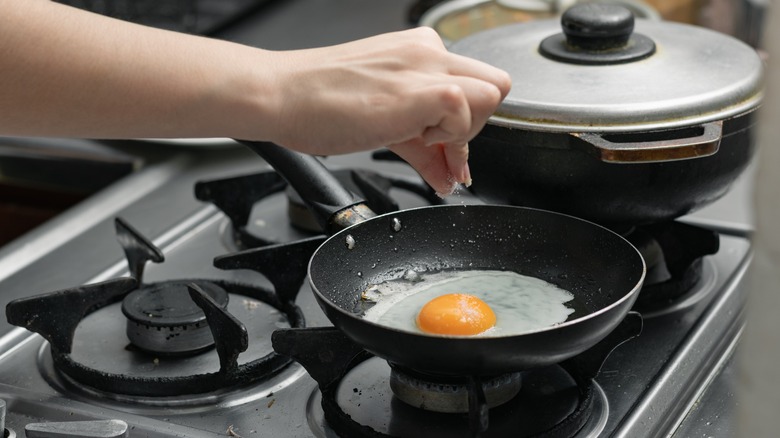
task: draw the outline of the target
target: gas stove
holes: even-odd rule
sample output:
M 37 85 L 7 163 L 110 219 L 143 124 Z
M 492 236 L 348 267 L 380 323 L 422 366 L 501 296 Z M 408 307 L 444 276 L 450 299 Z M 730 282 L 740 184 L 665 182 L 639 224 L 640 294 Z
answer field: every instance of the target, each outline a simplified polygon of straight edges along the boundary
M 554 437 L 655 436 L 673 432 L 730 356 L 741 328 L 742 282 L 750 257 L 750 244 L 741 232 L 714 231 L 689 220 L 661 227 L 660 237 L 640 239 L 652 275 L 636 310 L 607 342 L 566 363 L 482 382 L 480 392 L 469 382 L 441 382 L 400 370 L 360 349 L 329 325 L 304 278 L 307 256 L 322 240 L 317 230 L 311 230 L 294 194 L 255 156 L 253 165 L 234 165 L 247 157 L 244 150 L 219 151 L 237 158 L 214 165 L 206 158 L 179 168 L 180 190 L 186 190 L 195 208 L 149 236 L 144 203 L 141 199 L 89 229 L 64 247 L 79 242 L 110 242 L 116 261 L 100 268 L 100 262 L 81 266 L 91 277 L 43 289 L 23 289 L 24 298 L 7 308 L 8 321 L 39 331 L 43 336 L 18 328 L 5 327 L 0 358 L 0 397 L 6 404 L 7 435 L 30 436 L 84 436 L 86 430 L 102 430 L 103 436 L 122 436 L 124 424 L 132 437 L 267 436 L 316 437 L 357 436 L 549 436 Z M 333 170 L 359 189 L 389 194 L 396 204 L 384 202 L 384 208 L 408 208 L 440 201 L 405 166 L 362 154 L 325 160 Z M 242 214 L 225 214 L 220 187 L 232 193 L 246 178 L 250 189 L 264 193 L 241 208 Z M 670 229 L 702 246 L 685 270 L 670 261 L 687 257 L 669 254 L 650 256 L 659 248 L 680 246 Z M 510 394 L 496 406 L 477 410 L 450 407 L 479 394 L 489 400 L 507 389 Z M 170 289 L 175 303 L 138 303 L 147 295 Z M 18 274 L 43 271 L 49 261 L 40 259 L 3 282 L 12 286 Z M 250 261 L 230 255 L 251 247 L 271 248 Z M 203 309 L 218 343 L 198 324 L 197 308 Z M 445 408 L 419 408 L 421 397 L 430 406 L 432 399 L 445 399 Z M 446 202 L 480 203 L 464 192 Z M 166 308 L 177 308 L 169 322 L 157 314 Z M 669 290 L 676 277 L 685 285 L 677 293 Z M 60 435 L 36 435 L 37 428 L 47 428 Z M 30 296 L 57 291 L 41 299 Z M 304 243 L 286 247 L 291 240 Z
M 318 306 L 304 276 L 307 256 L 323 238 L 308 214 L 281 178 L 253 154 L 230 143 L 208 148 L 112 141 L 110 146 L 145 157 L 145 167 L 22 238 L 0 250 L 0 306 L 16 300 L 16 309 L 0 322 L 0 419 L 5 419 L 5 436 L 63 436 L 199 437 L 508 436 L 585 437 L 688 436 L 731 432 L 728 414 L 705 412 L 701 400 L 712 400 L 715 386 L 727 373 L 743 324 L 744 277 L 750 262 L 751 247 L 744 221 L 720 221 L 721 212 L 741 214 L 744 209 L 731 195 L 708 210 L 717 214 L 685 217 L 676 222 L 620 231 L 640 249 L 648 262 L 648 283 L 631 315 L 604 343 L 563 364 L 476 381 L 467 378 L 445 381 L 391 365 L 354 345 L 332 326 Z M 287 0 L 221 33 L 222 37 L 280 50 L 334 43 L 404 27 L 408 2 L 351 0 L 313 2 Z M 362 153 L 324 159 L 326 164 L 350 187 L 361 192 L 377 212 L 441 203 L 481 203 L 464 190 L 444 202 L 435 196 L 406 165 Z M 267 248 L 249 262 L 232 256 L 252 248 Z M 149 300 L 163 290 L 170 300 Z

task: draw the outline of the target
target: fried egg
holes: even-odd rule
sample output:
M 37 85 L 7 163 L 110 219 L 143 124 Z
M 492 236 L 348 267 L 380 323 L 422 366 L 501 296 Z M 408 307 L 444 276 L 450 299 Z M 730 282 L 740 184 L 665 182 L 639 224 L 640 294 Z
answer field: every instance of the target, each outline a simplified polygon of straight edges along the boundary
M 373 286 L 363 294 L 365 300 L 375 302 L 373 306 L 365 312 L 364 318 L 384 326 L 406 331 L 447 336 L 511 336 L 548 327 L 564 322 L 574 310 L 564 304 L 573 300 L 573 294 L 543 280 L 509 271 L 470 270 L 466 271 L 445 271 L 421 275 L 415 282 L 401 279 L 386 282 Z

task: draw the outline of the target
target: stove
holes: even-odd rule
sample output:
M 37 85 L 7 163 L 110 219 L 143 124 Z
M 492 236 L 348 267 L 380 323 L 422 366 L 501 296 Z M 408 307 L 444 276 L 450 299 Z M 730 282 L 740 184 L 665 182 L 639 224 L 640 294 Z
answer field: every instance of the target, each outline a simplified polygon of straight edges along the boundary
M 443 378 L 394 366 L 364 351 L 331 326 L 317 304 L 305 278 L 308 255 L 324 240 L 317 226 L 281 178 L 251 152 L 230 145 L 212 149 L 116 142 L 109 145 L 145 156 L 145 167 L 0 251 L 0 302 L 7 311 L 0 323 L 0 414 L 7 436 L 192 437 L 341 437 L 436 436 L 646 437 L 708 433 L 708 428 L 688 426 L 702 412 L 698 403 L 729 364 L 743 327 L 744 277 L 750 262 L 751 246 L 744 228 L 692 216 L 664 224 L 620 231 L 639 248 L 648 262 L 648 282 L 634 309 L 611 335 L 585 353 L 554 366 L 497 376 Z M 362 153 L 324 159 L 346 185 L 362 193 L 372 207 L 380 212 L 445 202 L 436 197 L 408 167 L 379 154 Z M 263 15 L 250 27 L 237 27 L 224 34 L 226 39 L 262 39 L 275 29 L 287 29 L 297 12 L 327 4 L 290 1 L 277 7 L 276 22 Z M 398 12 L 396 22 L 386 23 L 387 13 L 370 31 L 391 30 L 404 22 L 404 2 L 389 0 L 375 5 Z M 464 190 L 445 201 L 449 203 L 481 203 Z M 344 22 L 311 13 L 324 27 L 344 29 Z M 342 13 L 372 16 L 358 1 Z M 263 45 L 291 49 L 297 39 Z M 339 34 L 345 41 L 362 35 Z
M 647 289 L 662 298 L 638 300 L 635 310 L 607 340 L 574 359 L 549 367 L 492 378 L 443 380 L 398 368 L 362 350 L 329 325 L 304 278 L 308 256 L 324 238 L 300 216 L 297 197 L 256 157 L 256 172 L 228 171 L 221 165 L 219 178 L 193 165 L 188 195 L 198 207 L 153 236 L 127 219 L 141 205 L 129 205 L 124 214 L 106 219 L 114 226 L 91 229 L 81 237 L 90 241 L 110 241 L 115 247 L 116 261 L 101 269 L 92 269 L 92 278 L 48 290 L 28 290 L 7 308 L 8 321 L 42 333 L 37 335 L 21 328 L 6 329 L 0 359 L 0 398 L 5 401 L 7 434 L 34 436 L 36 428 L 47 426 L 64 436 L 83 436 L 85 427 L 106 430 L 102 436 L 127 436 L 107 431 L 125 423 L 130 436 L 166 437 L 245 436 L 333 437 L 340 436 L 413 436 L 420 430 L 427 436 L 548 436 L 553 437 L 654 436 L 674 430 L 732 351 L 741 328 L 742 282 L 750 257 L 750 243 L 743 235 L 680 222 L 626 231 L 629 238 L 641 234 L 650 271 Z M 381 208 L 408 208 L 433 202 L 426 187 L 402 164 L 375 160 L 366 154 L 326 160 L 335 173 L 376 197 Z M 264 194 L 243 207 L 239 216 L 223 212 L 225 201 L 217 194 L 222 186 L 234 195 L 238 180 L 249 180 L 248 188 Z M 446 202 L 480 203 L 465 192 Z M 666 289 L 682 277 L 683 288 L 673 294 Z M 670 252 L 684 240 L 685 253 Z M 242 150 L 223 152 L 246 158 Z M 690 259 L 680 269 L 675 259 Z

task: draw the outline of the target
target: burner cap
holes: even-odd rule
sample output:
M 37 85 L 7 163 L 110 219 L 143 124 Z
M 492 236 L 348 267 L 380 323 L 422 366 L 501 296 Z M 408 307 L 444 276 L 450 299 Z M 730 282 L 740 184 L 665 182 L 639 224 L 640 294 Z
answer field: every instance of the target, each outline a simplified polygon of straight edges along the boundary
M 145 285 L 126 296 L 122 303 L 122 312 L 127 318 L 127 335 L 132 344 L 141 349 L 159 354 L 177 355 L 198 352 L 212 346 L 214 342 L 204 313 L 191 299 L 186 285 L 189 281 L 170 281 Z M 228 293 L 220 287 L 208 281 L 195 281 L 201 288 L 224 309 L 228 303 Z
M 438 379 L 432 380 L 413 372 L 399 370 L 397 366 L 391 367 L 390 386 L 396 397 L 410 405 L 429 411 L 447 413 L 469 413 L 469 390 L 467 380 L 454 378 L 443 381 Z M 492 408 L 508 402 L 518 394 L 522 386 L 521 373 L 517 372 L 486 379 L 482 384 L 488 406 Z

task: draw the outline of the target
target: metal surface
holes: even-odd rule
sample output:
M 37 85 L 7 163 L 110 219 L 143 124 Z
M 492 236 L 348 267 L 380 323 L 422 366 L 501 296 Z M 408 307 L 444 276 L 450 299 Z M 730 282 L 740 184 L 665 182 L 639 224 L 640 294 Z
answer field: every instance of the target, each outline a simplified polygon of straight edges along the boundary
M 633 132 L 682 127 L 720 120 L 744 113 L 757 107 L 761 99 L 762 61 L 753 49 L 738 40 L 704 28 L 663 21 L 636 20 L 635 32 L 644 34 L 655 42 L 658 52 L 644 60 L 608 66 L 584 66 L 553 61 L 538 53 L 538 45 L 547 36 L 560 32 L 559 23 L 553 19 L 503 27 L 479 33 L 459 41 L 450 47 L 453 52 L 475 58 L 506 70 L 513 79 L 513 88 L 489 122 L 495 125 L 551 132 Z
M 16 185 L 55 189 L 60 191 L 92 193 L 109 185 L 141 167 L 141 158 L 132 155 L 119 152 L 99 144 L 69 139 L 32 139 L 0 137 L 0 182 L 10 182 Z
M 160 437 L 186 436 L 193 437 L 223 435 L 230 425 L 238 434 L 251 436 L 250 430 L 262 430 L 270 436 L 310 437 L 319 435 L 307 423 L 306 407 L 315 383 L 299 367 L 293 366 L 265 382 L 237 391 L 173 400 L 149 399 L 143 402 L 131 399 L 114 401 L 74 389 L 47 366 L 48 349 L 39 337 L 17 330 L 0 339 L 4 353 L 0 358 L 0 391 L 11 400 L 27 400 L 25 394 L 33 393 L 32 400 L 45 399 L 56 405 L 11 403 L 8 420 L 11 428 L 20 431 L 30 419 L 26 412 L 39 412 L 39 422 L 75 420 L 66 414 L 69 410 L 90 418 L 110 417 L 128 421 L 141 436 Z M 702 286 L 702 301 L 679 312 L 646 321 L 643 335 L 619 347 L 606 363 L 598 380 L 608 401 L 608 417 L 603 432 L 590 436 L 607 436 L 618 428 L 623 418 L 630 413 L 633 406 L 641 403 L 647 388 L 654 388 L 654 378 L 665 366 L 667 359 L 687 337 L 687 328 L 696 323 L 712 298 L 716 297 L 730 279 L 734 279 L 732 286 L 739 294 L 738 276 L 730 274 L 742 263 L 749 245 L 744 239 L 724 236 L 720 253 L 707 259 L 704 275 L 709 279 Z M 217 270 L 209 267 L 214 256 L 228 252 L 219 230 L 228 221 L 212 207 L 206 207 L 201 214 L 194 216 L 192 220 L 159 232 L 153 240 L 165 252 L 166 264 L 148 266 L 146 276 L 153 281 L 189 275 L 225 277 L 253 282 L 263 280 L 251 272 Z M 304 288 L 297 298 L 310 326 L 327 325 L 327 321 L 319 309 L 310 290 Z M 106 227 L 87 237 L 91 243 L 106 240 L 112 244 L 114 257 L 120 260 L 122 253 L 113 236 L 113 224 L 110 220 Z M 88 275 L 96 280 L 126 274 L 126 264 L 110 264 L 102 271 L 94 271 Z M 681 390 L 676 380 L 668 391 Z M 192 196 L 191 187 L 180 196 Z M 59 408 L 64 405 L 65 416 L 59 416 Z M 695 363 L 696 358 L 684 359 L 680 361 Z M 696 351 L 684 349 L 686 356 Z M 363 157 L 349 157 L 359 162 Z
M 674 436 L 681 438 L 700 436 L 712 436 L 735 437 L 739 436 L 737 413 L 735 408 L 738 404 L 737 367 L 735 363 L 737 346 L 742 338 L 740 333 L 717 365 L 708 376 L 707 384 L 700 396 L 690 408 L 690 410 L 674 432 Z
M 694 404 L 721 364 L 719 358 L 729 358 L 734 342 L 742 329 L 745 294 L 742 288 L 750 257 L 746 257 L 724 286 L 722 294 L 710 304 L 706 315 L 693 327 L 685 342 L 681 344 L 657 377 L 657 385 L 650 389 L 642 401 L 624 422 L 615 436 L 621 437 L 656 436 L 663 436 L 662 432 L 674 430 Z
M 57 422 L 43 423 L 32 423 L 25 426 L 25 433 L 27 438 L 67 438 L 71 437 L 84 438 L 123 438 L 129 436 L 129 428 L 126 422 L 119 420 L 93 420 L 91 421 Z
M 468 387 L 467 383 L 446 383 L 425 381 L 406 374 L 393 367 L 390 376 L 390 384 L 393 394 L 406 403 L 419 408 L 436 412 L 453 413 L 469 413 Z M 492 408 L 507 402 L 516 396 L 521 389 L 522 381 L 520 373 L 511 373 L 481 382 L 488 406 Z
M 710 156 L 718 152 L 722 137 L 722 121 L 706 123 L 701 128 L 701 133 L 697 130 L 688 137 L 678 138 L 665 138 L 658 140 L 653 140 L 651 135 L 630 137 L 621 141 L 611 140 L 606 136 L 594 133 L 576 133 L 572 135 L 585 141 L 589 146 L 593 146 L 595 154 L 604 162 L 617 163 L 633 163 L 640 162 L 645 163 L 675 161 Z

